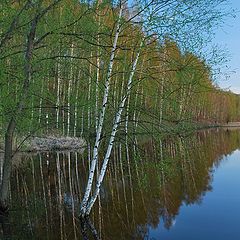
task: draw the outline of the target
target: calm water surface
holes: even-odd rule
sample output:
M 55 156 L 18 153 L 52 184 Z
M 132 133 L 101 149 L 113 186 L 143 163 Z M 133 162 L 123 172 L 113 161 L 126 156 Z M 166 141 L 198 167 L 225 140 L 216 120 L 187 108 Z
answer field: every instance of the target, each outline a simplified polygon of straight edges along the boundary
M 191 136 L 178 138 L 137 140 L 136 145 L 118 144 L 114 149 L 100 197 L 96 204 L 91 216 L 92 221 L 100 237 L 104 240 L 158 239 L 165 240 L 196 240 L 201 239 L 236 240 L 240 239 L 240 136 L 240 130 L 212 130 L 199 132 Z M 86 182 L 89 165 L 87 150 L 84 154 L 74 153 L 48 153 L 19 157 L 15 161 L 11 182 L 11 196 L 12 210 L 9 217 L 12 239 L 82 239 L 79 222 L 76 216 L 79 208 L 79 200 L 82 196 Z
M 184 203 L 181 206 L 179 210 L 179 214 L 175 219 L 171 228 L 170 229 L 166 229 L 161 219 L 157 227 L 153 227 L 149 226 L 149 239 L 163 239 L 167 240 L 178 239 L 191 239 L 195 240 L 210 239 L 226 240 L 231 239 L 240 239 L 240 186 L 239 188 L 240 180 L 240 150 L 235 150 L 235 151 L 226 156 L 224 156 L 219 166 L 213 168 L 213 182 L 211 183 L 212 189 L 203 196 L 200 203 L 197 202 L 189 205 Z

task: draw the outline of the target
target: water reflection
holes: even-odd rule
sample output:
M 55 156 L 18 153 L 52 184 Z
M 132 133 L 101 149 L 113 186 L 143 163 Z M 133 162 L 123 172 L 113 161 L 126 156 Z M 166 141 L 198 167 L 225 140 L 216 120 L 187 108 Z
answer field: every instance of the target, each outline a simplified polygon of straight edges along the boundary
M 167 229 L 171 229 L 176 223 L 176 217 L 181 214 L 180 209 L 181 205 L 201 204 L 204 195 L 212 189 L 211 185 L 213 178 L 214 170 L 219 166 L 224 155 L 229 154 L 240 146 L 240 136 L 239 131 L 215 130 L 199 132 L 193 136 L 183 138 L 149 139 L 136 140 L 136 145 L 127 146 L 119 143 L 114 149 L 104 184 L 101 189 L 101 195 L 91 215 L 92 222 L 88 221 L 88 227 L 91 231 L 87 233 L 90 239 L 96 239 L 96 230 L 100 239 L 108 240 L 123 239 L 149 239 L 149 229 L 156 229 L 160 223 Z M 46 153 L 21 157 L 14 166 L 11 183 L 11 196 L 12 210 L 8 219 L 12 226 L 11 233 L 19 239 L 83 239 L 82 230 L 86 226 L 77 219 L 77 213 L 79 209 L 79 199 L 81 199 L 86 181 L 89 165 L 87 151 L 83 154 L 77 153 Z

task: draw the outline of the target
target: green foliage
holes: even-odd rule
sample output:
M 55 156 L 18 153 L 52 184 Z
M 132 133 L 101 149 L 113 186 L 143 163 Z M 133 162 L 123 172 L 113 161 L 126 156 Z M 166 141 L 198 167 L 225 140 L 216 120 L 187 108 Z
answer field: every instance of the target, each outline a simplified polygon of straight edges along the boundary
M 142 25 L 127 21 L 132 12 L 143 7 L 143 3 L 134 9 L 124 9 L 124 16 L 121 20 L 122 26 L 115 56 L 110 86 L 109 103 L 104 126 L 107 132 L 112 123 L 112 119 L 125 93 L 126 85 L 131 69 L 133 60 L 141 38 L 145 36 L 146 40 L 140 56 L 128 105 L 125 110 L 121 127 L 124 128 L 124 121 L 128 121 L 128 127 L 133 132 L 140 128 L 140 124 L 135 124 L 142 122 L 142 126 L 150 126 L 154 129 L 162 129 L 166 126 L 176 125 L 178 130 L 184 131 L 189 128 L 189 123 L 194 122 L 209 123 L 235 121 L 240 121 L 240 97 L 232 93 L 220 90 L 212 83 L 210 67 L 199 57 L 193 53 L 198 47 L 189 52 L 189 47 L 193 46 L 186 39 L 191 29 L 200 28 L 194 39 L 203 43 L 205 33 L 209 33 L 211 26 L 221 20 L 220 9 L 214 8 L 205 16 L 194 14 L 209 9 L 207 1 L 200 2 L 192 0 L 194 7 L 191 11 L 181 12 L 185 6 L 181 1 L 170 1 L 162 16 L 157 11 L 153 16 L 151 7 L 137 17 L 146 20 L 148 15 L 151 21 Z M 90 5 L 76 1 L 64 0 L 45 15 L 37 25 L 34 53 L 31 61 L 32 73 L 30 86 L 22 113 L 17 118 L 17 132 L 21 135 L 29 133 L 41 133 L 56 128 L 58 132 L 65 133 L 70 121 L 70 132 L 81 134 L 92 131 L 95 127 L 97 117 L 101 108 L 103 90 L 109 64 L 109 58 L 119 9 L 105 1 L 101 3 L 94 2 Z M 52 1 L 44 0 L 41 5 L 33 4 L 23 9 L 25 1 L 14 3 L 4 0 L 0 4 L 2 11 L 0 15 L 1 29 L 0 40 L 4 39 L 14 18 L 18 16 L 15 27 L 11 30 L 6 42 L 0 49 L 1 56 L 0 67 L 0 127 L 3 134 L 10 119 L 15 116 L 18 104 L 22 98 L 23 88 L 23 83 L 25 79 L 24 69 L 26 48 L 26 41 L 31 25 L 31 21 L 39 10 L 48 5 Z M 215 0 L 211 5 L 220 4 L 221 1 Z M 161 27 L 163 23 L 170 24 L 168 28 Z M 203 23 L 206 19 L 210 20 L 205 27 Z M 152 31 L 157 34 L 151 36 Z M 162 36 L 157 35 L 162 31 Z

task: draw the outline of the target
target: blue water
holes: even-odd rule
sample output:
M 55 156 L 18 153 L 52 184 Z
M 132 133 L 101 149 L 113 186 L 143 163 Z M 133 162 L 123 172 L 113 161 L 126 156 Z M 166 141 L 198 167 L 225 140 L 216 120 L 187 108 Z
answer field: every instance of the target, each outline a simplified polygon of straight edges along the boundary
M 214 168 L 212 187 L 212 190 L 206 193 L 200 204 L 182 205 L 172 227 L 169 230 L 164 228 L 162 219 L 155 230 L 149 225 L 149 235 L 148 239 L 155 240 L 155 239 L 168 240 L 204 240 L 208 239 L 215 240 L 240 240 L 240 150 L 236 150 L 232 154 L 227 156 L 221 161 L 220 166 Z

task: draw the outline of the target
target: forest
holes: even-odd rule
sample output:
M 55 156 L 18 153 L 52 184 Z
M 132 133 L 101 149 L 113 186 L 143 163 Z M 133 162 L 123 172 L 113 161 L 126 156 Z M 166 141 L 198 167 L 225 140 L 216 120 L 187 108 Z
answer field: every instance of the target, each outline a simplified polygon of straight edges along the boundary
M 88 216 L 99 194 L 113 149 L 116 142 L 130 143 L 135 136 L 155 135 L 160 136 L 178 134 L 204 127 L 220 126 L 232 122 L 240 122 L 240 96 L 227 90 L 220 89 L 217 84 L 213 65 L 206 58 L 205 48 L 211 41 L 214 29 L 221 24 L 231 13 L 221 8 L 226 2 L 225 0 L 174 0 L 92 1 L 62 0 L 1 0 L 0 5 L 0 133 L 4 156 L 1 173 L 0 208 L 3 213 L 9 211 L 9 185 L 12 169 L 12 161 L 15 153 L 21 150 L 22 143 L 30 137 L 41 136 L 58 136 L 83 138 L 86 143 L 89 154 L 89 175 L 78 215 L 82 217 Z M 220 64 L 223 59 L 216 53 L 211 61 Z
M 80 4 L 76 1 L 54 1 L 60 3 L 45 13 L 35 3 L 27 7 L 25 1 L 15 1 L 15 3 L 1 3 L 3 11 L 1 15 L 2 30 L 1 45 L 1 109 L 1 134 L 3 134 L 9 120 L 16 114 L 15 110 L 20 101 L 24 101 L 23 111 L 16 116 L 17 126 L 16 130 L 19 134 L 51 132 L 55 131 L 64 135 L 76 135 L 87 136 L 94 133 L 106 86 L 108 90 L 108 108 L 106 114 L 106 125 L 111 124 L 112 116 L 117 110 L 122 100 L 126 98 L 125 106 L 122 114 L 122 121 L 132 129 L 140 125 L 151 125 L 161 129 L 168 123 L 192 122 L 197 123 L 221 123 L 239 120 L 239 96 L 233 93 L 219 89 L 215 84 L 213 80 L 210 66 L 199 56 L 181 46 L 174 38 L 178 30 L 173 29 L 167 30 L 165 35 L 158 37 L 158 30 L 155 21 L 169 21 L 164 19 L 149 20 L 152 26 L 143 26 L 137 3 L 133 7 L 128 9 L 127 3 L 123 4 L 121 16 L 119 21 L 119 9 L 106 2 L 97 2 L 90 6 L 84 3 Z M 195 31 L 202 20 L 200 15 L 197 23 L 193 22 L 188 25 L 197 25 L 183 31 Z M 161 8 L 171 11 L 164 4 L 172 6 L 171 1 L 163 1 Z M 27 85 L 24 80 L 27 74 L 31 76 Z M 49 1 L 39 1 L 38 5 L 47 5 Z M 28 42 L 26 47 L 26 38 L 30 37 L 30 33 L 34 35 Z M 200 35 L 193 41 L 203 41 Z M 128 91 L 128 81 L 132 77 L 132 82 Z M 36 19 L 38 14 L 42 14 L 41 19 Z M 172 33 L 173 38 L 167 31 L 176 31 Z M 34 19 L 38 22 L 31 26 Z M 152 15 L 157 14 L 152 9 Z M 25 47 L 29 48 L 27 54 Z

